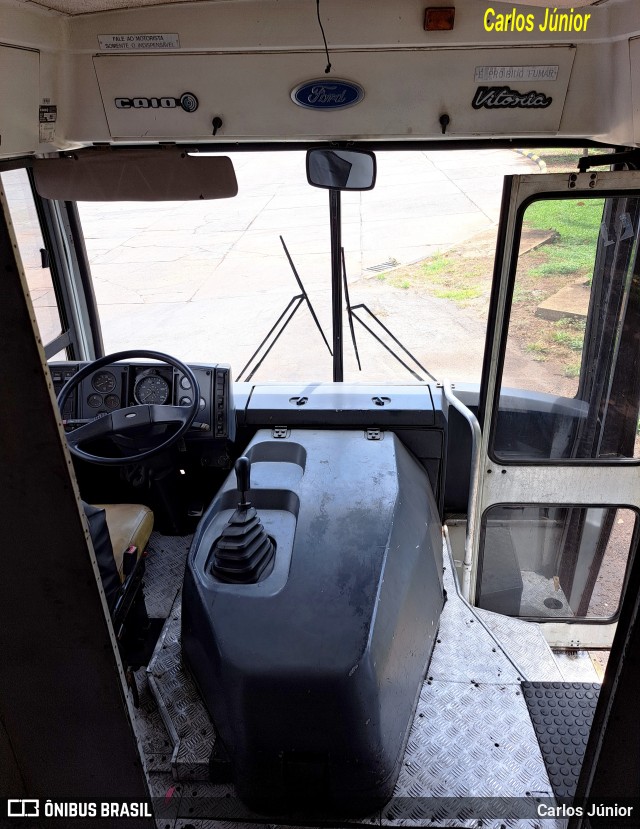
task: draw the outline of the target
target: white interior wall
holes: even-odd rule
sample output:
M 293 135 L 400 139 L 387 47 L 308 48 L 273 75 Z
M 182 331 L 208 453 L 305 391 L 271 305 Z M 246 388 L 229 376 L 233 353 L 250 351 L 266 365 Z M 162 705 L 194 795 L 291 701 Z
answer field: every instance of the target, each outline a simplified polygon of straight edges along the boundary
M 298 82 L 324 76 L 325 61 L 314 5 L 296 0 L 244 0 L 174 4 L 67 17 L 12 0 L 0 0 L 0 43 L 38 49 L 40 56 L 36 78 L 34 66 L 12 75 L 17 81 L 2 92 L 2 156 L 45 152 L 98 142 L 212 139 L 209 128 L 212 115 L 221 114 L 225 123 L 216 140 L 359 138 L 442 138 L 438 117 L 445 111 L 451 119 L 448 135 L 454 139 L 479 136 L 586 137 L 622 144 L 640 143 L 640 90 L 633 91 L 631 77 L 640 73 L 640 51 L 628 39 L 640 35 L 640 5 L 634 0 L 612 2 L 582 10 L 592 16 L 586 33 L 485 33 L 482 18 L 487 5 L 473 0 L 457 0 L 454 31 L 428 33 L 423 30 L 424 0 L 372 0 L 366 3 L 323 0 L 321 11 L 334 67 L 330 77 L 344 77 L 365 87 L 365 100 L 349 110 L 318 113 L 294 106 L 289 93 Z M 470 102 L 478 85 L 472 74 L 478 65 L 545 65 L 552 61 L 560 67 L 557 81 L 535 83 L 535 88 L 554 99 L 546 109 L 473 109 Z M 179 48 L 160 53 L 122 54 L 100 50 L 99 34 L 170 33 L 179 36 Z M 114 96 L 178 96 L 187 90 L 198 94 L 200 109 L 194 114 L 172 111 L 134 112 L 115 109 Z M 39 104 L 47 100 L 59 108 L 53 141 L 40 143 L 37 110 L 14 119 L 11 101 L 22 97 L 18 87 L 35 88 Z M 543 18 L 544 9 L 518 5 L 518 10 Z M 513 5 L 494 3 L 495 12 L 509 13 Z M 550 57 L 549 43 L 558 44 L 557 57 Z M 526 81 L 522 93 L 534 85 Z

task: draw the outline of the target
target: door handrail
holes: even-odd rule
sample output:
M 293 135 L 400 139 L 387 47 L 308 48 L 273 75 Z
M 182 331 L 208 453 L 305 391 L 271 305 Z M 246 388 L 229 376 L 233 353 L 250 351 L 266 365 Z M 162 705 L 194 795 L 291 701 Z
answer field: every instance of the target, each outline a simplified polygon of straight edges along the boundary
M 479 500 L 480 472 L 480 444 L 482 435 L 478 419 L 473 413 L 455 394 L 451 382 L 444 380 L 442 386 L 446 400 L 463 416 L 470 426 L 472 439 L 470 468 L 469 491 L 467 511 L 464 557 L 462 569 L 462 579 L 461 592 L 464 599 L 471 603 L 471 577 L 473 557 L 473 551 L 478 548 L 475 543 L 476 538 Z

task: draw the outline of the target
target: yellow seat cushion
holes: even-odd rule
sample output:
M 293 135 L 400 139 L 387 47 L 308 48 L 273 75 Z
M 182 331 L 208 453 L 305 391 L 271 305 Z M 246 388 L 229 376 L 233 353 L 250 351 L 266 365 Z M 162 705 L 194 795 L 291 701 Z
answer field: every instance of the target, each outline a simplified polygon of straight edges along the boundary
M 118 573 L 121 581 L 123 580 L 123 560 L 125 552 L 131 545 L 135 546 L 139 557 L 145 549 L 152 531 L 154 518 L 153 513 L 148 507 L 137 504 L 96 504 L 95 506 L 104 510 Z

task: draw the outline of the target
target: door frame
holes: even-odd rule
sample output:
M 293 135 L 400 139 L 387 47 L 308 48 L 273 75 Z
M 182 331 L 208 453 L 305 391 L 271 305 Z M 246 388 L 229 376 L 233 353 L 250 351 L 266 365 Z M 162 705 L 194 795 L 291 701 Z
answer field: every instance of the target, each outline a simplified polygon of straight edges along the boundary
M 502 462 L 491 454 L 504 363 L 511 303 L 519 250 L 523 211 L 536 196 L 563 198 L 594 197 L 597 193 L 601 198 L 640 194 L 640 172 L 633 171 L 572 173 L 516 176 L 505 177 L 480 393 L 479 414 L 482 430 L 479 457 L 479 477 L 476 507 L 478 526 L 472 541 L 472 557 L 470 577 L 470 595 L 472 602 L 476 594 L 483 533 L 479 530 L 483 517 L 490 507 L 499 505 L 608 506 L 634 509 L 640 514 L 640 459 L 580 459 Z M 574 648 L 602 648 L 610 646 L 616 629 L 615 616 L 612 620 L 564 621 L 543 621 L 540 628 L 551 646 Z

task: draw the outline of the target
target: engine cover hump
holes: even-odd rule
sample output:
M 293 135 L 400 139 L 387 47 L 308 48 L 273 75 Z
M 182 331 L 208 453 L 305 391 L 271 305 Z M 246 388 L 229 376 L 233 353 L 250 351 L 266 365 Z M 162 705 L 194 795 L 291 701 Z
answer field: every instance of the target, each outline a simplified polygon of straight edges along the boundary
M 251 459 L 251 500 L 276 548 L 273 569 L 255 584 L 229 584 L 217 580 L 211 569 L 212 551 L 239 498 L 234 474 L 229 477 L 201 520 L 188 558 L 182 601 L 182 650 L 230 758 L 238 795 L 257 810 L 268 811 L 315 803 L 360 811 L 376 807 L 392 795 L 417 700 L 435 639 L 443 603 L 441 524 L 427 475 L 393 433 L 384 433 L 382 440 L 371 441 L 360 431 L 292 430 L 288 439 L 273 440 L 270 431 L 259 431 L 244 452 Z

